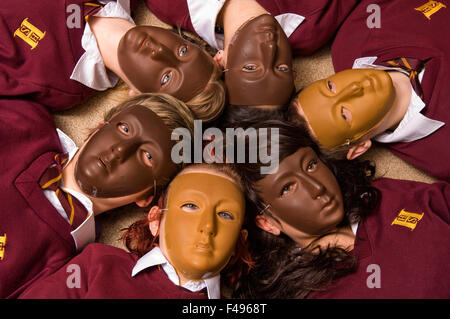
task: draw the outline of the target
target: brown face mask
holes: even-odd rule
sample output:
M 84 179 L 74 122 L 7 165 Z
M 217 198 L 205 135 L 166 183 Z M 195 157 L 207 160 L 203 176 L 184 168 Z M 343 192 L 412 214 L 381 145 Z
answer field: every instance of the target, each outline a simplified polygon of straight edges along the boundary
M 308 235 L 321 235 L 333 228 L 342 220 L 344 215 L 343 200 L 340 188 L 334 175 L 311 148 L 301 148 L 296 152 L 282 160 L 276 173 L 268 175 L 255 184 L 260 191 L 260 195 L 266 204 L 271 206 L 267 208 L 274 216 L 294 229 Z
M 122 38 L 119 44 L 118 51 L 119 66 L 134 86 L 142 93 L 167 93 L 185 102 L 202 92 L 209 80 L 215 67 L 213 59 L 204 52 L 200 47 L 185 40 L 175 33 L 163 28 L 151 26 L 136 26 L 128 31 Z
M 156 114 L 144 106 L 136 105 L 128 108 L 113 117 L 110 122 L 105 124 L 97 131 L 91 137 L 81 149 L 75 168 L 75 178 L 79 186 L 87 195 L 105 198 L 126 196 L 137 193 L 153 186 L 155 179 L 158 185 L 164 185 L 176 173 L 177 167 L 171 160 L 171 148 L 173 144 L 170 131 Z
M 391 109 L 394 97 L 393 84 L 389 75 L 384 71 L 368 69 L 355 69 L 342 71 L 328 78 L 314 82 L 299 93 L 298 98 L 299 105 L 319 142 L 322 146 L 330 149 L 354 141 L 368 133 L 379 125 Z
M 288 102 L 294 88 L 294 83 L 292 69 L 292 52 L 287 37 L 278 22 L 271 15 L 265 14 L 249 21 L 235 33 L 227 49 L 225 80 L 230 104 L 237 105 L 282 105 Z
M 198 280 L 216 275 L 226 266 L 234 251 L 244 218 L 245 210 L 245 201 L 242 191 L 235 182 L 226 177 L 219 175 L 214 171 L 188 172 L 177 176 L 170 184 L 167 200 L 167 210 L 163 216 L 162 227 L 162 246 L 165 250 L 171 263 L 180 275 L 192 280 Z

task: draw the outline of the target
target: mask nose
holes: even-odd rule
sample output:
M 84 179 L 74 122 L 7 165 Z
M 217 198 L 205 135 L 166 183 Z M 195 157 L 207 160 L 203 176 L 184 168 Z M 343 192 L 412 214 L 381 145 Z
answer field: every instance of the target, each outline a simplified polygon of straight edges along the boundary
M 216 232 L 216 225 L 214 216 L 215 216 L 214 212 L 210 210 L 205 210 L 202 214 L 200 219 L 198 231 L 204 236 L 211 237 L 215 236 Z
M 134 140 L 125 140 L 127 141 L 122 141 L 113 145 L 110 150 L 110 151 L 106 157 L 105 157 L 109 162 L 113 162 L 122 163 L 128 159 L 131 155 L 135 153 L 139 146 L 139 145 L 138 141 Z
M 353 82 L 344 88 L 344 89 L 340 94 L 340 99 L 343 99 L 351 97 L 362 96 L 364 92 L 362 84 L 359 82 Z
M 151 50 L 151 55 L 154 60 L 168 62 L 169 65 L 173 65 L 177 63 L 177 60 L 174 55 L 172 51 L 163 44 L 153 39 L 149 39 L 147 43 Z
M 302 176 L 301 179 L 301 184 L 306 190 L 311 197 L 313 199 L 317 199 L 321 196 L 325 194 L 326 190 L 322 183 L 318 182 L 317 180 L 310 176 Z
M 265 52 L 263 61 L 265 70 L 266 72 L 272 69 L 275 62 L 274 62 L 276 58 L 277 53 L 277 49 L 276 36 L 271 33 L 268 33 L 267 39 L 268 38 L 267 42 L 261 43 L 261 49 L 264 53 Z M 270 39 L 272 38 L 275 37 L 275 41 L 273 41 L 269 40 Z

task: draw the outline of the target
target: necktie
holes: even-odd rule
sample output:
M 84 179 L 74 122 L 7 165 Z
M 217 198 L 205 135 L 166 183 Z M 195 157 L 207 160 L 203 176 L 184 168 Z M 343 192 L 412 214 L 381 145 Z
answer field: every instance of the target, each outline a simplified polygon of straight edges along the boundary
M 63 165 L 67 162 L 68 154 L 56 154 L 54 158 L 55 162 L 51 166 L 46 169 L 39 180 L 39 184 L 43 190 L 50 190 L 54 191 L 64 210 L 73 229 L 75 229 L 86 219 L 88 214 L 86 209 L 79 200 L 65 191 L 60 187 L 61 183 Z
M 87 2 L 83 3 L 83 12 L 85 20 L 86 21 L 88 21 L 89 17 L 94 15 L 95 14 L 104 7 L 102 5 L 96 1 L 91 1 L 93 2 Z
M 402 69 L 408 72 L 411 84 L 414 90 L 419 97 L 423 100 L 423 93 L 421 85 L 418 77 L 418 73 L 422 69 L 424 65 L 423 61 L 413 58 L 409 58 L 402 57 L 379 63 L 384 66 L 397 67 Z

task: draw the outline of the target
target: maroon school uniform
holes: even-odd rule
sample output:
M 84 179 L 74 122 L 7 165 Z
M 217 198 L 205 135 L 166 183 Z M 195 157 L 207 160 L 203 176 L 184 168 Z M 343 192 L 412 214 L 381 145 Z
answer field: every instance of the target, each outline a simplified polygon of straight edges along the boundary
M 382 195 L 381 202 L 378 208 L 359 224 L 356 235 L 355 247 L 352 253 L 358 259 L 358 267 L 356 272 L 338 279 L 327 291 L 311 293 L 308 298 L 450 298 L 450 273 L 447 268 L 450 260 L 450 184 L 443 182 L 432 184 L 427 184 L 411 181 L 394 180 L 382 178 L 374 182 L 374 186 L 380 190 Z
M 88 245 L 81 253 L 71 260 L 56 273 L 38 282 L 19 297 L 22 298 L 55 298 L 62 299 L 97 298 L 146 299 L 206 299 L 208 295 L 204 292 L 193 292 L 172 283 L 161 267 L 155 266 L 142 271 L 133 277 L 131 276 L 132 270 L 138 260 L 138 256 L 115 247 L 97 243 Z M 75 274 L 75 270 L 80 275 L 79 287 L 75 286 L 76 282 L 74 278 L 69 278 L 70 274 Z M 73 269 L 74 265 L 78 266 L 77 270 Z
M 339 26 L 344 20 L 352 9 L 361 0 L 347 0 L 343 1 L 327 0 L 265 0 L 257 0 L 257 2 L 269 12 L 273 16 L 289 13 L 298 14 L 306 18 L 292 34 L 289 39 L 294 55 L 309 55 L 313 53 L 328 42 L 334 35 Z M 171 25 L 180 27 L 190 31 L 195 32 L 189 13 L 188 6 L 186 0 L 146 0 L 147 5 L 151 12 L 155 14 L 160 20 Z
M 1 165 L 0 178 L 0 298 L 14 297 L 33 281 L 40 277 L 48 275 L 65 263 L 68 258 L 75 254 L 76 250 L 69 223 L 59 214 L 52 204 L 48 201 L 38 183 L 40 176 L 53 162 L 55 154 L 60 153 L 62 149 L 51 114 L 48 109 L 35 102 L 9 99 L 0 101 L 0 161 Z
M 450 73 L 450 42 L 443 39 L 448 35 L 450 24 L 450 7 L 448 1 L 406 0 L 398 0 L 394 1 L 386 0 L 367 0 L 361 2 L 352 12 L 343 24 L 337 34 L 332 46 L 332 56 L 334 67 L 336 72 L 351 68 L 355 59 L 363 57 L 377 57 L 375 64 L 401 57 L 414 58 L 425 62 L 425 72 L 421 82 L 426 106 L 421 112 L 426 117 L 447 123 L 445 125 L 427 137 L 412 142 L 402 143 L 383 144 L 399 157 L 428 173 L 442 180 L 450 181 L 450 147 L 448 147 L 450 134 L 450 83 L 447 78 Z M 380 28 L 368 28 L 367 19 L 371 23 L 377 23 L 374 15 L 378 13 Z M 379 11 L 373 11 L 373 5 L 379 5 Z M 369 5 L 371 9 L 367 12 Z

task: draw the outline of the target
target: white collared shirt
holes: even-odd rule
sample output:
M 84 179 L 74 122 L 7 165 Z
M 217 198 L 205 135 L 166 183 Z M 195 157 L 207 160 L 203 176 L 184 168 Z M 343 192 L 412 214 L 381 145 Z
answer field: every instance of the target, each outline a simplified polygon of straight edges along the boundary
M 136 275 L 141 271 L 150 267 L 160 265 L 169 278 L 175 285 L 179 286 L 179 278 L 174 268 L 166 258 L 161 251 L 159 247 L 154 247 L 153 249 L 140 258 L 137 262 L 135 266 L 132 270 L 132 278 Z M 220 274 L 211 278 L 204 279 L 199 281 L 190 281 L 181 286 L 189 291 L 196 292 L 201 290 L 207 287 L 208 299 L 220 299 Z
M 119 80 L 119 77 L 105 67 L 103 60 L 98 48 L 96 39 L 90 28 L 89 23 L 86 23 L 83 35 L 81 40 L 82 46 L 85 52 L 80 58 L 75 66 L 71 75 L 70 79 L 78 81 L 84 85 L 96 90 L 102 91 L 115 86 Z M 95 16 L 102 17 L 111 17 L 124 19 L 134 24 L 134 22 L 130 15 L 130 0 L 119 0 L 115 1 L 99 1 L 107 4 L 95 14 Z
M 410 104 L 405 115 L 395 130 L 391 132 L 387 131 L 380 134 L 373 138 L 375 140 L 382 143 L 411 142 L 421 139 L 433 133 L 445 124 L 444 122 L 428 118 L 420 112 L 426 106 L 411 86 L 411 95 Z M 409 74 L 403 69 L 395 67 L 386 67 L 373 64 L 377 59 L 377 57 L 364 57 L 355 60 L 352 69 L 369 68 L 383 70 L 393 70 L 401 72 L 409 76 Z M 419 81 L 422 80 L 425 70 L 425 68 L 419 72 Z
M 215 33 L 216 20 L 218 15 L 226 0 L 187 0 L 188 7 L 191 21 L 196 32 L 199 36 L 211 46 L 218 50 L 223 49 L 223 35 Z M 278 21 L 288 38 L 297 28 L 300 24 L 304 21 L 305 17 L 298 14 L 290 13 L 286 13 L 274 17 Z
M 85 207 L 88 212 L 88 216 L 81 225 L 71 232 L 77 250 L 81 250 L 87 244 L 95 241 L 95 221 L 93 211 L 93 205 L 90 199 L 84 195 L 73 190 L 63 186 L 63 181 L 61 178 L 61 185 L 62 189 L 78 199 Z M 63 152 L 69 154 L 66 166 L 76 153 L 78 148 L 74 142 L 64 133 L 61 130 L 57 129 L 58 136 L 60 140 Z M 50 190 L 43 190 L 44 194 L 62 217 L 69 223 L 68 217 L 54 191 Z

